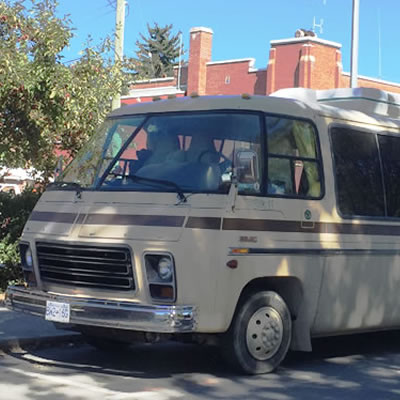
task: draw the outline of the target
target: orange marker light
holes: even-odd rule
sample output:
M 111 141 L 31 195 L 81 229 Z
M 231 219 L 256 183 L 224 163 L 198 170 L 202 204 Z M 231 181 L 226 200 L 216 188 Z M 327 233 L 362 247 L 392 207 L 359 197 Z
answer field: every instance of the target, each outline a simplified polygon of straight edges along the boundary
M 249 253 L 249 249 L 245 248 L 235 248 L 231 250 L 231 253 L 236 254 L 247 254 Z
M 162 298 L 170 298 L 172 299 L 174 295 L 173 292 L 173 288 L 169 286 L 166 286 L 161 288 L 160 293 Z

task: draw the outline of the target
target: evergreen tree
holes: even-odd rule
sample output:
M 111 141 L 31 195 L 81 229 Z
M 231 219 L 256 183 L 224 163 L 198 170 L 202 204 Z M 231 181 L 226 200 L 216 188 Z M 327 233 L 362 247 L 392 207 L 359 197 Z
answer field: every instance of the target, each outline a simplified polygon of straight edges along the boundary
M 176 61 L 179 56 L 179 37 L 180 33 L 172 36 L 172 24 L 161 27 L 156 23 L 153 28 L 147 25 L 148 33 L 148 37 L 146 37 L 142 34 L 140 34 L 142 41 L 136 41 L 136 45 L 139 49 L 136 53 L 137 57 L 134 61 L 138 79 L 147 79 L 168 77 L 173 75 L 173 68 L 177 63 Z

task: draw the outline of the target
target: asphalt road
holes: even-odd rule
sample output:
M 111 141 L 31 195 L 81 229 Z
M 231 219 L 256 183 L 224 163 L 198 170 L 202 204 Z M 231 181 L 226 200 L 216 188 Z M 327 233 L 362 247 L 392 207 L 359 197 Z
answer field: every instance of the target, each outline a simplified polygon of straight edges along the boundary
M 121 353 L 106 353 L 98 351 L 86 344 L 70 345 L 59 347 L 24 351 L 14 350 L 0 355 L 0 400 L 42 400 L 53 399 L 62 400 L 81 399 L 132 400 L 223 399 L 241 400 L 248 399 L 269 399 L 280 400 L 303 399 L 313 400 L 330 399 L 400 399 L 400 332 L 383 333 L 319 340 L 314 343 L 314 353 L 292 353 L 276 373 L 262 376 L 241 376 L 231 370 L 224 364 L 216 348 L 171 343 L 132 346 L 129 350 Z

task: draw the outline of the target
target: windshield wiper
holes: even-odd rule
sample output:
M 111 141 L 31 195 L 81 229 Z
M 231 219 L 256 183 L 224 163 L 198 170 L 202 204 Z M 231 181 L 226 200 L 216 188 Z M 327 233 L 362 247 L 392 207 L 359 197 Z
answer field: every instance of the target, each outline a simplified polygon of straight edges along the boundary
M 178 197 L 181 202 L 187 202 L 187 199 L 179 185 L 178 185 L 174 182 L 166 180 L 162 180 L 158 179 L 143 177 L 136 175 L 129 175 L 129 179 L 140 182 L 141 181 L 150 183 L 154 183 L 162 185 L 171 187 L 175 189 L 177 193 Z
M 48 186 L 49 189 L 54 188 L 67 189 L 65 190 L 71 189 L 75 189 L 76 191 L 76 195 L 80 200 L 82 191 L 82 186 L 78 183 L 74 182 L 58 181 L 57 181 L 50 183 Z

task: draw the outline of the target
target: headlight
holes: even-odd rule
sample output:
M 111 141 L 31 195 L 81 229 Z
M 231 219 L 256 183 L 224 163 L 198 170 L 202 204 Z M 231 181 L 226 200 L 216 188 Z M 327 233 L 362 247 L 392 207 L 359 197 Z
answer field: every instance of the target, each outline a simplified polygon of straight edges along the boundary
M 26 266 L 32 269 L 33 265 L 33 258 L 32 253 L 30 248 L 28 246 L 28 248 L 25 253 L 25 258 Z
M 34 262 L 33 261 L 33 256 L 30 247 L 29 243 L 23 242 L 19 244 L 21 261 L 24 278 L 26 283 L 28 287 L 36 287 L 37 285 L 36 279 L 33 266 Z
M 170 258 L 162 257 L 158 263 L 158 273 L 160 277 L 163 281 L 170 281 L 173 275 L 173 266 L 172 262 Z
M 175 267 L 172 255 L 165 253 L 161 254 L 153 253 L 148 253 L 144 255 L 146 274 L 150 295 L 153 299 L 171 302 L 175 300 L 176 296 L 175 275 Z
M 29 270 L 29 271 L 33 270 L 33 257 L 32 252 L 28 243 L 23 242 L 19 244 L 20 255 L 21 259 L 22 267 L 25 270 Z

